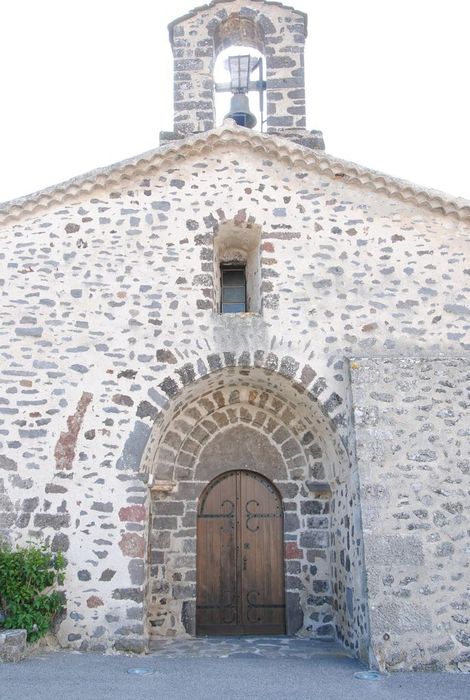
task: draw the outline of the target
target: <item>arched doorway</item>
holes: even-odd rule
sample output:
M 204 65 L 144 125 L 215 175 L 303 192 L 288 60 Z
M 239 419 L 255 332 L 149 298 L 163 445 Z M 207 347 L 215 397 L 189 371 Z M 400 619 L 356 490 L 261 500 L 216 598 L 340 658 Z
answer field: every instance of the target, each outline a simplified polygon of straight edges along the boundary
M 216 635 L 285 634 L 284 572 L 283 551 L 283 513 L 281 497 L 272 483 L 260 474 L 251 471 L 238 470 L 225 472 L 211 481 L 200 497 L 197 515 L 197 572 L 196 633 Z
M 346 447 L 348 422 L 338 397 L 333 393 L 323 404 L 317 396 L 319 390 L 328 397 L 326 381 L 307 365 L 291 376 L 297 364 L 295 359 L 256 351 L 252 359 L 246 352 L 236 363 L 230 352 L 210 356 L 193 364 L 188 362 L 167 377 L 168 403 L 155 422 L 141 463 L 143 472 L 148 472 L 150 489 L 149 556 L 147 599 L 148 628 L 151 638 L 203 634 L 196 624 L 197 580 L 197 517 L 207 486 L 231 469 L 262 474 L 282 495 L 284 542 L 284 579 L 286 632 L 290 635 L 299 632 L 321 639 L 339 638 L 349 647 L 358 651 L 368 644 L 367 609 L 365 605 L 362 535 L 360 523 L 358 481 Z M 207 514 L 228 515 L 227 505 L 223 513 L 207 510 Z M 225 518 L 207 518 L 219 522 L 219 528 Z

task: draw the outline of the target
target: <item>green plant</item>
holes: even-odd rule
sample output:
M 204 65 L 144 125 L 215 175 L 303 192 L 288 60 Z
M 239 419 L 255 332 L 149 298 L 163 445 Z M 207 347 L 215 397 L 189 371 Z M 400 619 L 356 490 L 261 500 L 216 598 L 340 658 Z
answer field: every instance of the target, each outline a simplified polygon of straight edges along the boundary
M 6 545 L 0 544 L 0 608 L 6 617 L 2 623 L 5 629 L 23 628 L 27 630 L 28 641 L 35 641 L 44 635 L 50 628 L 54 617 L 63 607 L 63 596 L 57 591 L 49 590 L 54 586 L 63 583 L 63 572 L 66 564 L 64 556 L 60 553 L 52 553 L 47 547 L 32 545 L 11 550 Z

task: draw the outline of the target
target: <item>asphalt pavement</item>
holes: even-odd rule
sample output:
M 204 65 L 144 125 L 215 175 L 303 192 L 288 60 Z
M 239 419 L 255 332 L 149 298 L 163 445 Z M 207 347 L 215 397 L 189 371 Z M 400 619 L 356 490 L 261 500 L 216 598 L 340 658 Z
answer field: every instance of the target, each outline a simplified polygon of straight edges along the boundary
M 366 669 L 359 662 L 344 655 L 326 650 L 310 658 L 263 656 L 242 652 L 229 655 L 204 657 L 190 656 L 170 657 L 156 653 L 147 656 L 105 655 L 67 651 L 44 651 L 18 664 L 0 664 L 0 700 L 96 700 L 151 700 L 202 700 L 223 699 L 231 700 L 272 699 L 371 700 L 470 700 L 470 675 L 438 673 L 397 673 L 380 676 L 378 680 L 360 680 L 353 674 Z M 144 674 L 128 673 L 135 668 L 145 670 Z

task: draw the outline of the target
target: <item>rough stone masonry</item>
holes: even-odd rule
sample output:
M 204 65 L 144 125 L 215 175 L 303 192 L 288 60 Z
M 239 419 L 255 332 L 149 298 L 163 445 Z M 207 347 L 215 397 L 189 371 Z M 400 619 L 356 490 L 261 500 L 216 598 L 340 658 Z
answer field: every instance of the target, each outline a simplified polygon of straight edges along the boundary
M 252 469 L 272 480 L 283 497 L 287 632 L 336 640 L 380 668 L 467 669 L 470 659 L 468 542 L 469 470 L 469 308 L 468 299 L 470 204 L 396 180 L 296 143 L 291 134 L 259 134 L 227 122 L 221 128 L 177 139 L 169 145 L 0 208 L 1 264 L 0 532 L 15 544 L 36 538 L 67 554 L 67 611 L 57 633 L 61 644 L 75 649 L 144 651 L 151 637 L 194 634 L 196 582 L 196 510 L 200 494 L 212 478 L 229 469 Z M 259 46 L 270 17 L 270 38 L 305 17 L 294 10 L 259 0 L 226 0 L 195 11 L 190 21 L 221 35 L 226 17 L 248 19 Z M 220 261 L 232 255 L 250 264 L 251 306 L 245 314 L 220 314 Z

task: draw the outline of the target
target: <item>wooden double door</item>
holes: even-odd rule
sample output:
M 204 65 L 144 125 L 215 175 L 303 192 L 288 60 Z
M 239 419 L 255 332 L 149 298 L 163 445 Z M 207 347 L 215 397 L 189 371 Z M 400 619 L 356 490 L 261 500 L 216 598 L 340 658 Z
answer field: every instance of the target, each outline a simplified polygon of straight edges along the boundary
M 273 485 L 261 475 L 247 471 L 231 471 L 223 474 L 212 481 L 203 493 L 200 500 L 197 519 L 197 586 L 196 633 L 200 635 L 214 635 L 285 634 L 284 572 L 283 551 L 283 514 L 281 498 Z

